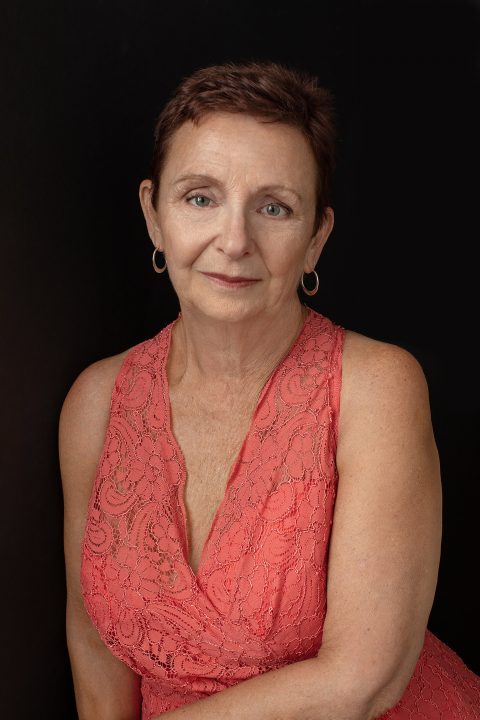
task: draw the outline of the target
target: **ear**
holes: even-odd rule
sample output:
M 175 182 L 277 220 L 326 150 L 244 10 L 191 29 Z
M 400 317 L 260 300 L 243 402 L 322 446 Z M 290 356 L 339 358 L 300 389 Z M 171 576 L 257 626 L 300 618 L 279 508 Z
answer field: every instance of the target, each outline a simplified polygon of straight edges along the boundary
M 145 179 L 140 183 L 139 192 L 139 196 L 140 202 L 146 223 L 149 236 L 155 247 L 162 251 L 163 249 L 161 234 L 158 224 L 157 213 L 152 203 L 151 195 L 152 191 L 152 183 L 150 179 Z
M 314 270 L 326 242 L 333 228 L 334 222 L 334 210 L 330 207 L 326 207 L 324 211 L 319 227 L 315 235 L 312 237 L 308 246 L 304 264 L 304 272 L 309 273 Z

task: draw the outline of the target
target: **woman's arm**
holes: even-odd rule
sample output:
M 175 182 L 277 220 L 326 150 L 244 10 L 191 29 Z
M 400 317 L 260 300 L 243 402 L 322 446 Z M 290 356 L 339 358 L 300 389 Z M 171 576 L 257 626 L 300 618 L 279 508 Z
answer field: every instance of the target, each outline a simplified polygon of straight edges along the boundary
M 124 354 L 94 364 L 81 373 L 70 390 L 63 404 L 59 427 L 59 445 L 60 463 L 64 496 L 64 538 L 67 582 L 67 640 L 73 676 L 79 720 L 137 720 L 140 716 L 141 702 L 139 677 L 112 654 L 101 639 L 86 612 L 80 586 L 81 546 L 86 521 L 88 505 L 97 463 L 101 453 L 107 426 L 113 384 Z
M 234 686 L 203 699 L 153 718 L 152 720 L 368 720 L 377 716 L 371 715 L 369 693 L 361 686 L 356 687 L 351 680 L 342 674 L 343 669 L 331 659 L 320 655 L 316 658 L 300 661 L 243 681 Z
M 345 341 L 337 463 L 340 477 L 336 501 L 329 555 L 326 614 L 322 645 L 316 658 L 301 661 L 250 679 L 205 699 L 161 715 L 161 719 L 218 720 L 369 720 L 380 716 L 399 701 L 412 675 L 422 647 L 437 580 L 441 535 L 441 492 L 438 456 L 431 425 L 427 386 L 420 366 L 410 354 L 400 348 L 349 333 Z

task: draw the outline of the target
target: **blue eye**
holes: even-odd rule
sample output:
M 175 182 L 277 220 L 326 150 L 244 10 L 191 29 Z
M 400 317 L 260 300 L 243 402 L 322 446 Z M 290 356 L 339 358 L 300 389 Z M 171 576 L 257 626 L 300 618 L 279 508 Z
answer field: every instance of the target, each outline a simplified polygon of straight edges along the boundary
M 283 215 L 287 215 L 291 213 L 291 212 L 288 208 L 277 203 L 270 203 L 264 207 L 268 210 L 272 210 L 275 212 L 267 212 L 266 214 L 272 217 L 278 217 L 282 216 L 281 210 L 283 211 Z
M 198 194 L 186 198 L 187 202 L 190 202 L 190 200 L 198 201 L 199 200 L 203 202 L 198 203 L 196 201 L 194 204 L 195 206 L 200 208 L 204 207 L 208 207 L 208 204 L 211 202 L 210 199 L 205 196 Z M 203 201 L 206 201 L 206 203 L 204 202 Z

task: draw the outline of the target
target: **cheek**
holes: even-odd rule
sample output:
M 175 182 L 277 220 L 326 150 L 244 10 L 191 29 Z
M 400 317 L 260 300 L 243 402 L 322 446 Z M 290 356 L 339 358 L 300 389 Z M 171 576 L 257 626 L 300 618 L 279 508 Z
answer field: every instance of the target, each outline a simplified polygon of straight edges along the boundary
M 208 243 L 207 239 L 203 240 L 201 229 L 187 228 L 176 222 L 176 226 L 172 224 L 165 228 L 163 232 L 166 254 L 171 264 L 180 269 L 190 267 L 204 250 Z
M 284 280 L 289 277 L 295 278 L 300 273 L 304 258 L 304 243 L 301 238 L 294 236 L 290 233 L 282 238 L 271 238 L 272 242 L 266 242 L 264 245 L 263 257 L 272 277 L 277 277 Z

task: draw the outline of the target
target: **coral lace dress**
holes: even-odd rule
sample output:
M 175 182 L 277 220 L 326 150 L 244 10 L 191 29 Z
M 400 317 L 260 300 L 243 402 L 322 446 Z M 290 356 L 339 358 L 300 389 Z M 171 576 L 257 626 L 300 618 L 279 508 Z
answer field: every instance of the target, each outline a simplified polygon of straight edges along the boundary
M 320 648 L 325 615 L 329 541 L 338 480 L 335 459 L 344 329 L 310 309 L 300 334 L 263 387 L 244 442 L 230 472 L 225 492 L 204 546 L 196 575 L 189 565 L 183 492 L 186 479 L 185 461 L 172 431 L 166 366 L 174 322 L 129 351 L 118 374 L 112 394 L 109 424 L 91 495 L 82 551 L 81 581 L 86 608 L 105 643 L 115 655 L 141 676 L 143 720 L 205 697 L 258 674 L 314 656 Z M 383 717 L 392 720 L 471 720 L 480 718 L 480 680 L 450 648 L 428 631 L 415 671 L 400 703 Z

